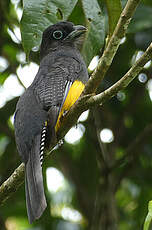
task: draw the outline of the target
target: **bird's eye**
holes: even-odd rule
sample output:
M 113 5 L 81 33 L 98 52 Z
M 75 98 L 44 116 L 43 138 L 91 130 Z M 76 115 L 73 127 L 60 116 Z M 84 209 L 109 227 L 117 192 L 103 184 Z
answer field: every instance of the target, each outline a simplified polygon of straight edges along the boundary
M 60 39 L 64 36 L 63 35 L 62 31 L 58 30 L 57 30 L 53 32 L 53 37 L 56 39 Z

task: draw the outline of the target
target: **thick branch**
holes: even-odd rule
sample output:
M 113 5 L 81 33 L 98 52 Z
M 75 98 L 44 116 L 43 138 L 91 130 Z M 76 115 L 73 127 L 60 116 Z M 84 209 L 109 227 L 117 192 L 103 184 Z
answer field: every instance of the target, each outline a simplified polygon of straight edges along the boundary
M 2 205 L 11 195 L 15 193 L 23 182 L 24 174 L 24 164 L 22 163 L 13 173 L 0 187 L 0 205 Z
M 152 59 L 152 42 L 145 52 L 140 58 L 130 69 L 122 78 L 109 88 L 103 92 L 97 95 L 90 97 L 86 103 L 86 106 L 90 107 L 96 104 L 101 104 L 108 100 L 112 97 L 116 95 L 119 91 L 127 87 L 132 80 L 138 75 L 143 68 L 144 66 L 148 61 Z
M 140 0 L 128 0 L 128 1 L 123 11 L 122 12 L 119 20 L 112 36 L 102 56 L 99 60 L 98 66 L 97 67 L 91 76 L 85 88 L 84 93 L 85 95 L 89 93 L 95 92 L 105 75 L 110 66 L 115 55 L 120 44 L 121 39 L 124 37 L 129 24 L 132 17 L 135 11 L 138 4 L 139 4 Z

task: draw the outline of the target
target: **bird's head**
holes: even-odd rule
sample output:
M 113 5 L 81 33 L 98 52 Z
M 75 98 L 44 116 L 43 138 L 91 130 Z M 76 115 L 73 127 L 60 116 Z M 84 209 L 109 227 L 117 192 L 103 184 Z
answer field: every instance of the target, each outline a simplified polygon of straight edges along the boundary
M 75 25 L 72 23 L 67 21 L 63 21 L 56 24 L 49 26 L 43 33 L 41 45 L 40 50 L 40 54 L 42 58 L 44 56 L 52 50 L 56 49 L 58 47 L 65 45 L 75 46 L 77 44 L 80 37 L 80 36 L 86 32 L 86 28 L 84 26 L 80 25 Z

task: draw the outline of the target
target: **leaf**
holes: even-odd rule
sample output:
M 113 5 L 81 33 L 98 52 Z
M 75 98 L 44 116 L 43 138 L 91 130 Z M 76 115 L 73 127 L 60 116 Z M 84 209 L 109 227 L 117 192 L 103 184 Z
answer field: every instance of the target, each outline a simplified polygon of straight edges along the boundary
M 86 20 L 85 21 L 85 16 L 83 10 L 81 1 L 78 1 L 76 5 L 69 18 L 68 19 L 68 20 L 73 22 L 75 24 L 84 25 L 84 24 Z
M 37 48 L 40 44 L 42 33 L 48 26 L 57 22 L 61 20 L 65 20 L 68 18 L 76 4 L 78 0 L 63 0 L 65 1 L 57 0 L 23 0 L 23 16 L 21 22 L 21 29 L 22 43 L 25 51 L 27 55 L 28 56 L 31 49 L 35 47 Z
M 119 0 L 110 1 L 112 0 L 106 0 L 106 4 L 108 13 L 109 23 L 109 37 L 111 37 L 116 26 L 122 10 L 121 1 Z
M 1 72 L 0 79 L 0 86 L 1 88 L 1 84 L 2 86 L 3 84 L 9 75 L 10 74 L 6 71 L 5 70 L 2 74 Z
M 84 44 L 82 51 L 84 57 L 87 65 L 88 65 L 94 56 L 98 54 L 99 50 L 103 47 L 105 35 L 105 22 L 104 17 L 102 13 L 99 5 L 97 1 L 98 0 L 82 0 L 82 5 L 84 10 L 85 16 L 87 20 L 87 26 L 88 30 L 85 43 Z

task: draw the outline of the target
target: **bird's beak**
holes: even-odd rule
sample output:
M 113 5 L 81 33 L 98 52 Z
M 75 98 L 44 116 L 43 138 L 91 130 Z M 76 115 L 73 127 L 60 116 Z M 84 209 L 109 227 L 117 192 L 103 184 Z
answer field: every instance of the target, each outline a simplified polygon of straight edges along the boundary
M 79 37 L 87 31 L 87 28 L 81 25 L 80 25 L 73 26 L 74 30 L 65 38 L 65 40 L 69 39 L 67 40 L 73 40 Z

